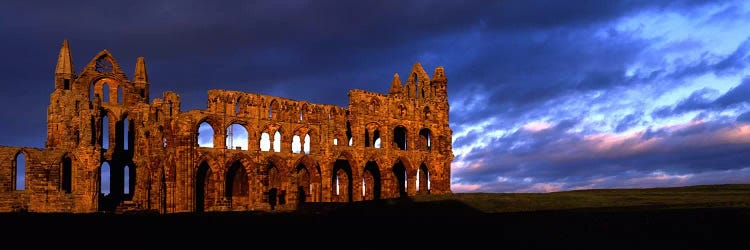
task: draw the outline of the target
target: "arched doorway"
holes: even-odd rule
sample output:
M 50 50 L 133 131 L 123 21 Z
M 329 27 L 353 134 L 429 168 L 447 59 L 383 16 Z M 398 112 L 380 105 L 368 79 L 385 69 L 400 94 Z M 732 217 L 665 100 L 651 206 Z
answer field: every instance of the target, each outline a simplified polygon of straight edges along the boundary
M 266 189 L 266 193 L 267 201 L 270 206 L 271 210 L 275 210 L 277 204 L 281 205 L 285 204 L 285 192 L 282 188 L 282 182 L 280 170 L 273 162 L 269 162 L 266 171 Z
M 296 171 L 297 181 L 296 179 L 297 187 L 297 205 L 302 204 L 311 200 L 312 188 L 312 183 L 310 171 L 306 168 L 304 164 L 300 164 L 296 167 Z
M 196 173 L 195 184 L 195 212 L 204 212 L 206 209 L 207 201 L 207 195 L 209 187 L 209 182 L 211 173 L 209 165 L 204 161 L 198 168 Z
M 353 202 L 352 191 L 352 172 L 351 167 L 348 160 L 339 159 L 335 162 L 333 167 L 332 182 L 332 201 L 339 202 Z
M 421 194 L 429 194 L 429 192 L 430 184 L 429 186 L 430 178 L 429 171 L 425 163 L 422 163 L 419 168 L 417 172 L 417 187 L 417 192 Z
M 225 182 L 225 195 L 227 199 L 231 201 L 231 206 L 234 208 L 246 208 L 250 205 L 249 194 L 249 187 L 247 174 L 245 168 L 238 160 L 231 165 L 226 174 Z
M 380 199 L 381 187 L 381 183 L 380 172 L 377 163 L 374 161 L 369 161 L 365 166 L 363 174 L 362 186 L 363 190 L 362 189 L 363 200 L 376 200 Z
M 397 193 L 397 197 L 407 197 L 406 187 L 407 187 L 406 183 L 407 177 L 406 168 L 402 161 L 400 160 L 393 166 L 392 171 L 394 179 L 393 186 L 394 189 Z

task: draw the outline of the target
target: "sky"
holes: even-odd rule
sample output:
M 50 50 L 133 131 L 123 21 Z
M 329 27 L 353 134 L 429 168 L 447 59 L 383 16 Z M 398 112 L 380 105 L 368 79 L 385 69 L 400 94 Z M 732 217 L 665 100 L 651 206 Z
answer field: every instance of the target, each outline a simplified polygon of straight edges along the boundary
M 599 188 L 637 188 L 736 183 L 750 183 L 750 19 L 749 1 L 310 1 L 227 1 L 215 6 L 211 1 L 147 1 L 17 1 L 0 3 L 0 108 L 0 145 L 42 147 L 46 138 L 46 110 L 53 87 L 54 68 L 62 40 L 69 40 L 76 73 L 102 49 L 108 49 L 131 79 L 137 56 L 145 57 L 151 88 L 151 99 L 160 97 L 165 90 L 181 95 L 182 110 L 205 109 L 208 89 L 225 89 L 272 95 L 346 107 L 350 88 L 387 93 L 394 73 L 407 76 L 414 62 L 420 62 L 429 74 L 442 65 L 447 74 L 454 159 L 450 182 L 453 192 L 546 192 Z

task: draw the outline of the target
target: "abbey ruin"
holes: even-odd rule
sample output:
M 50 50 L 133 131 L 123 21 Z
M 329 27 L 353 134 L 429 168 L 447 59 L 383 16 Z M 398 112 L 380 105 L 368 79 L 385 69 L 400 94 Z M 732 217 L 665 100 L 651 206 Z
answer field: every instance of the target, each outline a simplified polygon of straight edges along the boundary
M 427 194 L 450 194 L 451 162 L 453 158 L 447 94 L 447 80 L 443 67 L 437 67 L 430 78 L 419 63 L 415 63 L 405 83 L 395 74 L 388 94 L 350 90 L 348 107 L 319 104 L 273 96 L 225 90 L 209 90 L 206 110 L 181 110 L 180 96 L 173 92 L 164 92 L 162 97 L 151 100 L 149 90 L 150 86 L 144 58 L 138 57 L 132 80 L 128 78 L 109 51 L 103 50 L 76 74 L 69 46 L 66 39 L 60 50 L 54 76 L 54 88 L 47 111 L 47 136 L 45 148 L 0 146 L 0 212 L 22 211 L 87 213 L 101 211 L 115 212 L 152 210 L 164 213 L 212 211 L 295 210 L 299 204 L 311 202 L 352 202 Z

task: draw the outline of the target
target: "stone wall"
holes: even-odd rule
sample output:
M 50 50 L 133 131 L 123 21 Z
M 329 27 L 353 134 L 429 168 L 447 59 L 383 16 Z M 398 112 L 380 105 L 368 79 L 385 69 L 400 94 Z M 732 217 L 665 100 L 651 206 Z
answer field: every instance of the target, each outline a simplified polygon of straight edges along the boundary
M 451 133 L 448 120 L 447 79 L 442 67 L 436 68 L 431 80 L 419 63 L 415 63 L 405 85 L 395 74 L 388 95 L 357 89 L 349 91 L 349 107 L 319 104 L 273 96 L 226 90 L 209 90 L 206 110 L 180 110 L 180 96 L 170 91 L 149 103 L 149 85 L 144 58 L 138 58 L 132 82 L 122 71 L 113 56 L 106 50 L 99 53 L 76 75 L 66 40 L 62 46 L 55 73 L 55 89 L 51 96 L 48 111 L 48 135 L 45 149 L 0 146 L 0 211 L 77 212 L 155 210 L 163 213 L 205 211 L 272 210 L 290 210 L 305 202 L 350 202 L 425 194 L 450 193 Z M 18 154 L 24 155 L 26 168 L 18 172 Z M 25 185 L 21 191 L 15 181 L 25 177 Z M 199 143 L 199 138 L 213 138 L 212 142 Z

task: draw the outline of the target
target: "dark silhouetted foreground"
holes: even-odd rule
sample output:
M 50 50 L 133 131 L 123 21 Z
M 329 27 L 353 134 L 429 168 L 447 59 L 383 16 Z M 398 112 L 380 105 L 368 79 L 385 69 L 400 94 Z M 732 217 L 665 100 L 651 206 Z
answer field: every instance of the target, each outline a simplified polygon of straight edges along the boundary
M 728 203 L 724 207 L 720 203 L 662 204 L 628 206 L 624 203 L 609 207 L 551 209 L 532 211 L 487 213 L 472 207 L 478 203 L 464 202 L 453 199 L 422 201 L 418 198 L 396 199 L 347 204 L 328 203 L 306 204 L 296 212 L 242 212 L 187 214 L 163 214 L 150 213 L 128 214 L 34 214 L 28 213 L 0 214 L 0 224 L 11 232 L 2 235 L 14 240 L 33 238 L 28 244 L 58 246 L 62 242 L 93 248 L 103 249 L 100 244 L 117 243 L 111 246 L 128 246 L 133 249 L 142 249 L 158 246 L 173 249 L 177 246 L 223 248 L 230 246 L 241 248 L 256 249 L 262 246 L 269 249 L 286 249 L 304 247 L 311 249 L 422 249 L 426 247 L 468 249 L 546 248 L 599 249 L 724 249 L 733 244 L 742 244 L 750 227 L 750 204 Z M 708 190 L 716 196 L 733 196 L 750 187 L 744 185 L 719 188 L 694 187 L 689 190 L 701 198 L 701 190 Z M 626 190 L 573 191 L 592 195 L 610 192 L 613 197 Z M 669 192 L 680 193 L 686 189 L 653 190 L 664 193 L 661 200 L 671 200 Z M 548 202 L 551 198 L 541 197 L 528 202 Z M 522 194 L 482 194 L 496 197 Z M 459 198 L 477 194 L 454 194 Z M 653 192 L 646 190 L 630 190 L 634 192 Z M 566 196 L 572 194 L 565 192 L 558 195 Z

